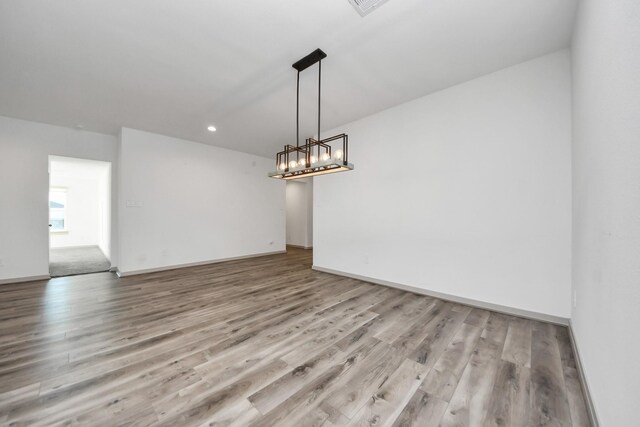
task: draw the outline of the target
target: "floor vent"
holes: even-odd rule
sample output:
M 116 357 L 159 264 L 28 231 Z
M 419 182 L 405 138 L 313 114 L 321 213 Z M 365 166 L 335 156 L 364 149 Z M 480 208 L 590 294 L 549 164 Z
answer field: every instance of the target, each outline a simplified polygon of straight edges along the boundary
M 363 17 L 374 11 L 388 0 L 349 0 L 349 2 L 356 10 Z

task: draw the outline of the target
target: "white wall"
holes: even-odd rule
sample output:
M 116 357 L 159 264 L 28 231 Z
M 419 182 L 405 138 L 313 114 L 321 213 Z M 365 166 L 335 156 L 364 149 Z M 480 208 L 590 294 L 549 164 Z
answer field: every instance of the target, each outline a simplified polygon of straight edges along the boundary
M 524 310 L 568 318 L 570 313 L 571 251 L 570 69 L 569 52 L 561 51 L 465 83 L 413 101 L 324 133 L 328 135 L 343 131 L 349 135 L 349 160 L 355 164 L 355 171 L 319 177 L 315 182 L 314 219 L 314 265 L 321 267 Z
M 314 178 L 312 177 L 308 179 L 306 196 L 307 212 L 307 224 L 306 231 L 307 247 L 313 247 L 313 192 Z
M 313 178 L 301 179 L 286 182 L 286 243 L 289 245 L 299 246 L 307 248 L 312 247 L 313 225 L 312 210 L 313 212 Z
M 120 165 L 119 231 L 120 237 L 119 270 L 124 273 L 285 250 L 285 182 L 267 178 L 266 174 L 274 162 L 269 159 L 183 140 L 125 128 L 121 131 Z
M 65 247 L 99 245 L 107 257 L 109 252 L 110 230 L 110 163 L 97 161 L 54 156 L 50 156 L 50 187 L 66 188 L 67 198 L 65 232 L 50 231 L 50 244 L 52 248 Z
M 111 249 L 112 217 L 112 196 L 111 198 L 112 168 L 110 163 L 107 168 L 101 173 L 98 184 L 99 204 L 99 228 L 100 232 L 98 238 L 98 245 L 107 259 L 111 260 Z
M 50 182 L 52 187 L 58 187 L 65 188 L 67 193 L 66 219 L 65 232 L 58 232 L 52 231 L 50 235 L 50 244 L 51 248 L 62 247 L 96 245 L 98 244 L 99 231 L 98 180 L 92 179 L 76 179 L 67 176 L 63 177 L 56 177 L 54 173 Z
M 576 300 L 572 315 L 573 329 L 597 415 L 603 426 L 627 426 L 638 425 L 637 405 L 640 398 L 640 371 L 636 360 L 640 350 L 640 220 L 640 3 L 636 0 L 583 0 L 580 5 L 573 43 L 573 284 Z
M 0 117 L 0 280 L 48 275 L 48 193 L 49 189 L 48 156 L 53 155 L 108 161 L 115 163 L 117 159 L 117 137 L 33 122 Z M 112 264 L 116 262 L 112 253 Z M 112 234 L 112 240 L 118 237 Z

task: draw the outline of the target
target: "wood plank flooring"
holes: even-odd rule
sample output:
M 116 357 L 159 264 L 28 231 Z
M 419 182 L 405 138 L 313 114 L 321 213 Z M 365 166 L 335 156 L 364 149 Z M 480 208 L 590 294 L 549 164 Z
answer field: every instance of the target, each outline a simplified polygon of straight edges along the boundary
M 312 426 L 588 426 L 589 422 L 566 328 L 500 314 L 311 270 L 311 251 L 292 249 L 285 255 L 276 255 L 118 279 L 114 274 L 106 273 L 0 286 L 0 425 L 23 425 Z

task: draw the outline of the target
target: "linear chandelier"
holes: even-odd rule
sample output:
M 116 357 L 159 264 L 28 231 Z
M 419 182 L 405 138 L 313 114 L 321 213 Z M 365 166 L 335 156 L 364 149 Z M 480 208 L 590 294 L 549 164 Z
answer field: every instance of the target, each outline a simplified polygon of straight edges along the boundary
M 268 174 L 269 177 L 288 180 L 338 172 L 353 170 L 355 166 L 348 162 L 348 135 L 341 134 L 323 139 L 320 138 L 321 110 L 321 61 L 327 56 L 321 49 L 317 49 L 292 65 L 297 71 L 296 125 L 296 145 L 285 145 L 284 150 L 277 153 L 276 158 L 276 171 Z M 299 142 L 299 106 L 300 72 L 311 66 L 318 62 L 318 124 L 317 139 L 308 138 L 302 146 Z

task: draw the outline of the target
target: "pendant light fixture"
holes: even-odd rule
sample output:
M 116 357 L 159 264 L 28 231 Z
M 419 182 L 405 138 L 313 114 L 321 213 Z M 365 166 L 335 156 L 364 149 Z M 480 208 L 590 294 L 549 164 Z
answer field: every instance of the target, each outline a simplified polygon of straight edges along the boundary
M 276 171 L 268 174 L 269 177 L 288 180 L 324 174 L 353 170 L 354 166 L 348 162 L 348 135 L 341 134 L 322 139 L 320 135 L 321 113 L 321 61 L 327 56 L 321 49 L 317 49 L 292 65 L 297 71 L 296 125 L 296 145 L 285 145 L 284 150 L 277 153 L 276 158 Z M 317 63 L 318 63 L 318 122 L 317 139 L 308 138 L 302 146 L 299 142 L 299 102 L 300 72 Z

